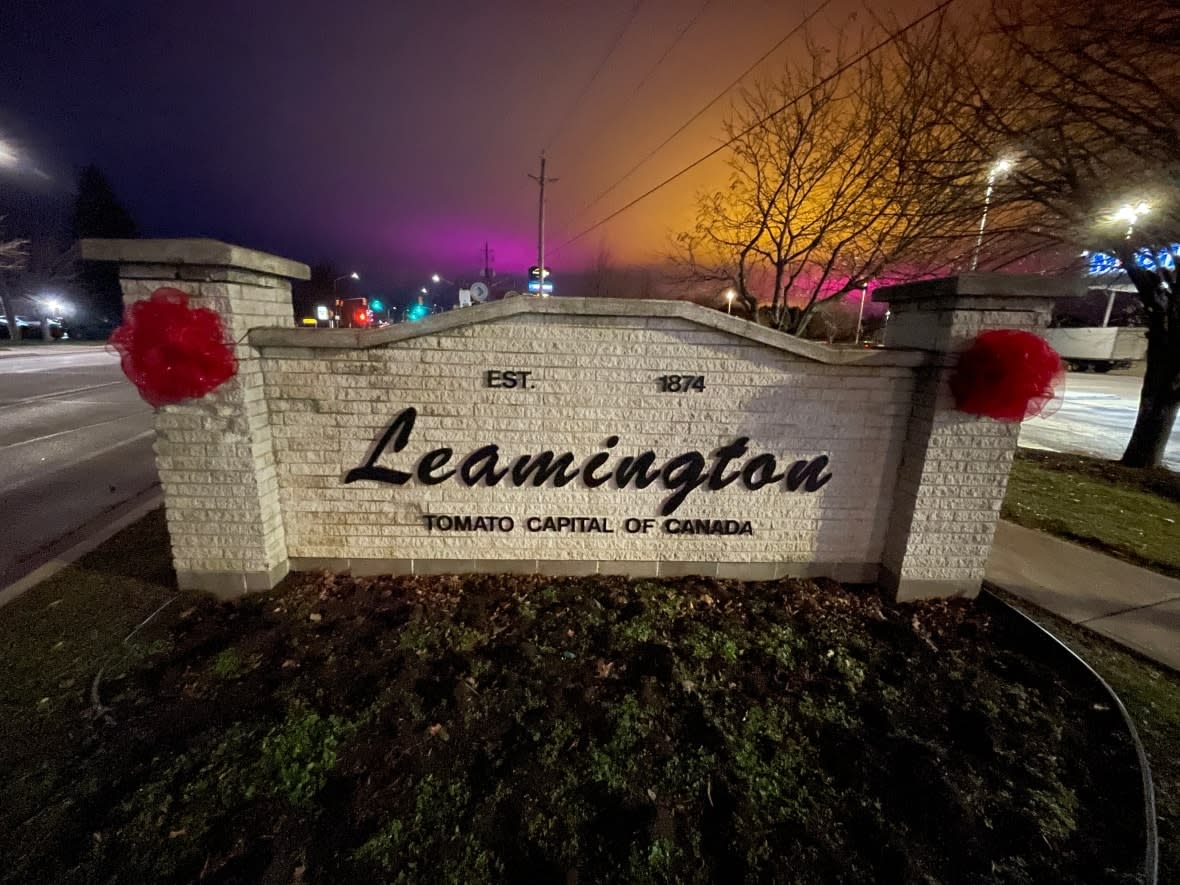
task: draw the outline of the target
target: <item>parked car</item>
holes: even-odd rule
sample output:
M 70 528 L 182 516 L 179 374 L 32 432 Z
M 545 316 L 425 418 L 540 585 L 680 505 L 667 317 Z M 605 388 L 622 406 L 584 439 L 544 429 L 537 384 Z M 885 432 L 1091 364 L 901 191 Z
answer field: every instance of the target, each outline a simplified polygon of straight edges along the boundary
M 100 341 L 107 341 L 118 324 L 108 319 L 100 317 L 82 321 L 70 322 L 67 329 L 69 338 L 77 340 Z
M 42 334 L 40 319 L 19 315 L 15 316 L 18 333 L 21 339 L 33 339 L 40 338 Z M 60 319 L 50 318 L 50 334 L 53 339 L 60 339 L 66 335 L 66 330 Z M 9 334 L 7 319 L 4 315 L 0 315 L 0 338 L 7 339 Z

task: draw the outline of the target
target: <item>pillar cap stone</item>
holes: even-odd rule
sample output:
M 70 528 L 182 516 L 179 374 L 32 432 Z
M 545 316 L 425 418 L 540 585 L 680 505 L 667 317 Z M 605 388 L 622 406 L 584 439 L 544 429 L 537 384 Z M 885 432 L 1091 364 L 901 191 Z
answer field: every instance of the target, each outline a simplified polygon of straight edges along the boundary
M 1075 276 L 1050 276 L 1035 274 L 1010 274 L 990 272 L 970 272 L 957 275 L 883 287 L 873 290 L 874 299 L 890 303 L 891 308 L 895 305 L 916 305 L 930 300 L 957 299 L 960 303 L 965 299 L 976 298 L 1052 299 L 1085 294 L 1086 280 Z
M 85 260 L 117 262 L 122 264 L 219 267 L 232 268 L 300 280 L 310 279 L 310 270 L 307 265 L 267 253 L 205 238 L 155 239 L 106 239 L 88 238 L 80 241 L 81 258 Z

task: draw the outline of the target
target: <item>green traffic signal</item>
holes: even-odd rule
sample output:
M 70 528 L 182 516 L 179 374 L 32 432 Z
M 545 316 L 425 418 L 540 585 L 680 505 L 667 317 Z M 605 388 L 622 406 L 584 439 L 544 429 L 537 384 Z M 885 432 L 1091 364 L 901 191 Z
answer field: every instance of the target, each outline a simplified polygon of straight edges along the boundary
M 371 310 L 376 311 L 382 311 L 385 309 L 384 305 L 382 301 L 378 299 L 373 299 L 369 305 Z

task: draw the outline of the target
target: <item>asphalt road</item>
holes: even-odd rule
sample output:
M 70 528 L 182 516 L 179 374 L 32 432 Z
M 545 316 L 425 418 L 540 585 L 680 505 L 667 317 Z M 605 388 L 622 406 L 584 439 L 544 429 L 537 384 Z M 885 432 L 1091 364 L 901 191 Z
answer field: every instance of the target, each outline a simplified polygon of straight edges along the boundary
M 1049 405 L 1049 418 L 1033 417 L 1022 425 L 1020 440 L 1022 446 L 1060 452 L 1085 454 L 1116 460 L 1121 456 L 1130 437 L 1137 411 L 1142 378 L 1136 375 L 1102 375 L 1071 372 L 1067 376 L 1063 401 Z M 1165 466 L 1180 472 L 1180 428 L 1174 429 L 1165 452 Z
M 158 482 L 152 449 L 152 412 L 122 375 L 117 358 L 100 347 L 61 346 L 47 353 L 39 348 L 31 354 L 0 351 L 0 555 L 0 588 L 23 576 L 114 518 L 131 502 L 151 492 Z

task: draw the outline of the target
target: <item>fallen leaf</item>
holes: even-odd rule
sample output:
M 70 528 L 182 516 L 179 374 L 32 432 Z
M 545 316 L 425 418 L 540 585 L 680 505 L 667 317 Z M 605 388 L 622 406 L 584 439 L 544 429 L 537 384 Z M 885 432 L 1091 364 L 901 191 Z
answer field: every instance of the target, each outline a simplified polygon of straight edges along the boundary
M 314 612 L 309 615 L 309 621 L 316 623 L 322 621 L 322 614 Z

